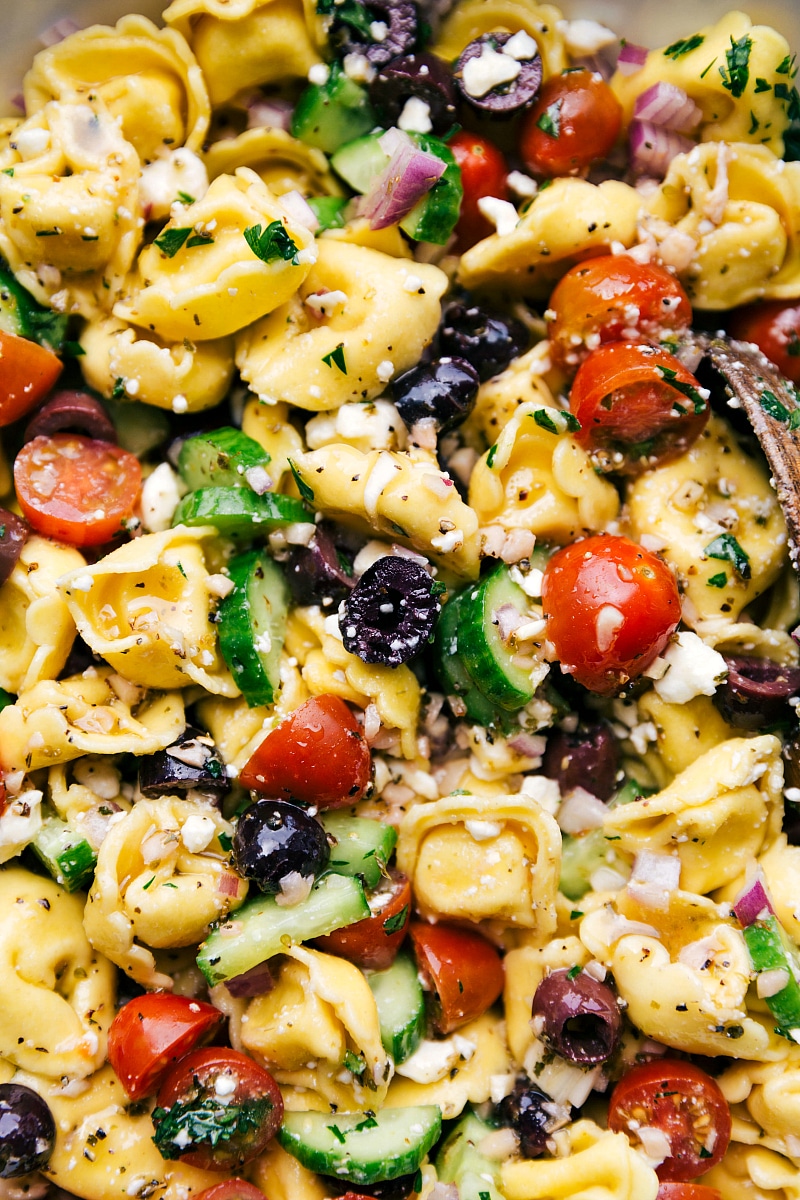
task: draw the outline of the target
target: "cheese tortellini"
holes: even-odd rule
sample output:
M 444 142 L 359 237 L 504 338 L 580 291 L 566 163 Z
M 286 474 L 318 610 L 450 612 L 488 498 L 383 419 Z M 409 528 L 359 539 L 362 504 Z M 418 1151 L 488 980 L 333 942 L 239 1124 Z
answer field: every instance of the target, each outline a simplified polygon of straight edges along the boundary
M 239 165 L 253 169 L 276 196 L 295 190 L 310 196 L 328 195 L 337 196 L 342 194 L 342 188 L 329 168 L 327 159 L 321 151 L 306 144 L 282 129 L 268 127 L 249 129 L 236 137 L 222 139 L 209 146 L 203 157 L 211 180 L 222 174 L 232 174 Z
M 0 686 L 16 695 L 44 679 L 54 679 L 64 667 L 75 636 L 75 625 L 69 610 L 55 589 L 55 582 L 65 571 L 79 569 L 86 564 L 78 550 L 33 535 L 28 539 L 10 576 L 0 590 Z
M 501 1166 L 501 1183 L 506 1200 L 634 1200 L 655 1200 L 660 1184 L 655 1172 L 631 1146 L 625 1135 L 602 1129 L 591 1121 L 581 1119 L 570 1128 L 570 1151 L 566 1156 L 546 1160 L 510 1160 Z

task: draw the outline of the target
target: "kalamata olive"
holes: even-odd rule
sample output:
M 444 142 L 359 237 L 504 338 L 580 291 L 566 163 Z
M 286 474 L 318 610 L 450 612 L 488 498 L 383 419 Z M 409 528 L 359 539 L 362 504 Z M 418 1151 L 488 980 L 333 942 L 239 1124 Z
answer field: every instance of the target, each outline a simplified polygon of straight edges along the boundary
M 529 338 L 525 326 L 517 319 L 478 306 L 455 302 L 446 307 L 438 336 L 438 342 L 441 353 L 465 359 L 475 368 L 482 382 L 502 372 L 509 364 L 528 347 Z
M 397 378 L 392 385 L 393 400 L 403 421 L 410 430 L 420 420 L 433 419 L 437 432 L 446 432 L 461 423 L 469 414 L 474 404 L 479 384 L 478 372 L 465 359 L 454 357 L 441 357 L 414 367 Z
M 259 800 L 246 810 L 239 819 L 233 842 L 233 860 L 237 870 L 245 878 L 253 881 L 265 893 L 276 894 L 282 890 L 282 880 L 294 873 L 305 878 L 316 875 L 328 864 L 330 849 L 323 826 L 298 805 L 276 800 Z
M 432 134 L 440 136 L 452 129 L 456 116 L 457 90 L 449 69 L 439 56 L 426 52 L 395 57 L 382 67 L 370 85 L 370 98 L 386 126 L 396 126 L 408 99 L 416 99 L 427 105 Z
M 454 74 L 457 85 L 467 103 L 480 112 L 490 113 L 496 117 L 509 117 L 531 106 L 536 98 L 542 83 L 542 62 L 535 43 L 524 31 L 514 34 L 494 32 L 484 34 L 468 44 L 459 57 Z M 466 66 L 472 61 L 482 59 L 480 68 Z M 504 77 L 506 81 L 492 86 L 492 80 Z
M 349 564 L 349 557 L 337 548 L 329 527 L 319 524 L 309 546 L 295 547 L 290 552 L 286 573 L 289 586 L 297 603 L 302 605 L 319 604 L 327 608 L 336 605 L 350 593 L 356 581 Z
M 417 1177 L 415 1173 L 400 1176 L 395 1179 L 375 1182 L 368 1186 L 368 1194 L 364 1193 L 363 1186 L 357 1186 L 350 1181 L 340 1178 L 325 1176 L 320 1177 L 324 1188 L 325 1196 L 337 1197 L 349 1194 L 365 1195 L 368 1200 L 407 1200 L 416 1193 L 417 1189 L 415 1183 Z
M 728 667 L 728 676 L 724 683 L 718 685 L 713 698 L 715 705 L 727 722 L 735 727 L 752 731 L 759 730 L 789 716 L 788 700 L 800 691 L 800 668 L 783 666 L 768 659 L 745 656 L 725 656 Z
M 800 796 L 800 725 L 796 724 L 783 749 L 785 797 L 784 804 L 783 830 L 790 845 L 800 845 L 800 803 L 791 799 L 791 795 Z
M 118 442 L 114 425 L 100 401 L 87 392 L 75 390 L 60 390 L 34 413 L 24 432 L 24 441 L 28 442 L 41 435 L 50 435 L 61 432 L 77 432 L 102 441 Z
M 609 987 L 584 971 L 574 974 L 572 970 L 561 969 L 553 972 L 540 982 L 533 999 L 532 1016 L 541 1020 L 541 1038 L 560 1056 L 572 1062 L 589 1065 L 604 1062 L 614 1053 L 621 1034 L 622 1018 L 615 996 Z
M 29 534 L 29 527 L 24 519 L 3 508 L 0 508 L 0 586 L 5 583 L 16 565 Z
M 0 1179 L 10 1179 L 25 1175 L 40 1169 L 46 1165 L 53 1151 L 56 1133 L 55 1122 L 47 1103 L 33 1090 L 25 1086 L 12 1083 L 0 1084 Z
M 212 794 L 216 798 L 223 796 L 231 788 L 225 765 L 211 737 L 201 729 L 188 725 L 180 738 L 166 749 L 141 758 L 139 762 L 139 787 L 142 794 L 149 798 L 156 798 L 163 795 L 180 794 L 193 790 Z
M 390 666 L 399 666 L 418 655 L 432 634 L 441 605 L 435 590 L 434 581 L 424 568 L 410 559 L 400 556 L 386 555 L 375 562 L 363 573 L 356 586 L 344 603 L 339 622 L 345 648 L 366 663 L 379 663 Z
M 501 1101 L 496 1110 L 498 1119 L 502 1125 L 511 1127 L 519 1135 L 520 1153 L 525 1158 L 535 1158 L 545 1151 L 547 1140 L 559 1123 L 553 1116 L 556 1107 L 551 1098 L 535 1083 L 526 1077 L 520 1077 L 512 1092 Z
M 616 789 L 616 779 L 619 761 L 619 753 L 617 741 L 610 727 L 604 721 L 589 725 L 581 725 L 572 733 L 557 728 L 550 733 L 542 762 L 542 771 L 544 775 L 557 781 L 562 793 L 579 786 L 605 802 L 609 800 Z
M 332 23 L 329 33 L 329 41 L 337 56 L 343 57 L 351 53 L 363 54 L 374 67 L 381 67 L 397 56 L 411 52 L 416 46 L 419 33 L 419 16 L 416 4 L 408 0 L 370 0 L 368 5 L 358 0 L 350 0 L 350 4 L 341 6 L 341 12 L 334 6 Z M 357 18 L 352 15 L 352 10 L 359 10 Z

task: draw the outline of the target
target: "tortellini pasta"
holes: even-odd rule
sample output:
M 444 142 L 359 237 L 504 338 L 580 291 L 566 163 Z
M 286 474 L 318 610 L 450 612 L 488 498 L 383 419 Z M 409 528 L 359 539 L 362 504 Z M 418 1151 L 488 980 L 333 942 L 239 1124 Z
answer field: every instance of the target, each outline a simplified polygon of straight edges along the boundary
M 292 297 L 282 296 L 281 307 L 271 306 L 270 315 L 242 332 L 237 339 L 236 361 L 243 378 L 260 398 L 268 402 L 285 401 L 311 411 L 329 410 L 349 401 L 370 400 L 382 392 L 391 378 L 414 365 L 434 335 L 440 319 L 440 299 L 447 285 L 447 278 L 437 267 L 410 263 L 375 250 L 322 238 L 317 244 L 317 261 Z M 338 302 L 333 311 L 325 313 L 310 303 L 312 297 L 336 291 Z
M 703 1177 L 708 1186 L 718 1188 L 725 1200 L 800 1200 L 800 1175 L 796 1166 L 790 1161 L 769 1149 L 732 1143 L 722 1161 Z
M 301 1165 L 297 1159 L 282 1149 L 275 1138 L 263 1153 L 250 1165 L 250 1179 L 272 1200 L 326 1200 L 327 1189 L 317 1175 Z
M 415 805 L 405 816 L 400 827 L 397 851 L 398 867 L 412 879 L 418 908 L 423 916 L 445 916 L 476 922 L 493 921 L 535 931 L 543 937 L 555 931 L 555 902 L 560 866 L 561 835 L 555 820 L 534 800 L 522 794 L 502 797 L 469 795 L 450 796 L 435 802 Z
M 33 1071 L 50 1079 L 84 1079 L 105 1061 L 107 1032 L 115 1011 L 115 972 L 110 962 L 90 945 L 83 928 L 83 898 L 70 895 L 50 879 L 42 878 L 20 867 L 6 867 L 0 874 L 0 909 L 6 916 L 0 928 L 0 955 L 3 1003 L 0 1013 L 0 1055 L 23 1070 Z
M 462 428 L 470 440 L 477 439 L 480 449 L 497 441 L 498 436 L 520 406 L 536 402 L 539 408 L 555 406 L 554 396 L 545 375 L 550 376 L 549 344 L 546 340 L 538 343 L 529 351 L 512 361 L 505 370 L 481 384 L 474 407 Z
M 172 989 L 172 978 L 158 971 L 152 949 L 196 945 L 206 936 L 210 923 L 237 909 L 247 896 L 247 884 L 230 866 L 220 835 L 232 836 L 232 827 L 213 806 L 166 795 L 156 800 L 139 799 L 129 814 L 110 829 L 99 851 L 94 881 L 90 889 L 84 919 L 86 933 L 92 945 L 144 987 Z M 209 837 L 204 849 L 196 849 L 201 831 Z
M 28 689 L 41 680 L 55 678 L 64 667 L 75 636 L 75 624 L 64 601 L 55 590 L 55 582 L 65 571 L 85 566 L 84 559 L 76 549 L 36 536 L 31 536 L 25 544 L 15 567 L 0 590 L 0 686 L 15 694 Z
M 203 157 L 211 179 L 223 174 L 232 174 L 239 165 L 251 168 L 277 197 L 294 190 L 310 196 L 328 195 L 337 196 L 342 194 L 342 188 L 329 168 L 328 161 L 322 152 L 293 137 L 283 129 L 268 127 L 249 129 L 234 138 L 224 138 L 209 145 Z
M 557 428 L 562 419 L 558 410 L 544 407 L 535 401 L 521 406 L 500 433 L 496 443 L 475 466 L 470 477 L 469 502 L 482 524 L 498 524 L 506 529 L 523 528 L 546 540 L 566 543 L 587 532 L 605 528 L 617 517 L 620 499 L 615 488 L 595 473 L 589 455 L 565 432 Z
M 645 722 L 651 722 L 655 728 L 657 753 L 662 766 L 670 776 L 677 775 L 716 746 L 737 735 L 737 731 L 726 723 L 710 697 L 699 696 L 681 704 L 667 703 L 653 690 L 645 693 L 638 702 L 639 714 Z M 647 755 L 648 764 L 653 768 L 652 755 Z M 670 778 L 664 778 L 665 785 Z
M 275 488 L 280 488 L 284 478 L 290 471 L 290 460 L 305 448 L 302 436 L 289 419 L 289 410 L 286 404 L 267 404 L 251 397 L 245 405 L 242 424 L 243 432 L 258 442 L 270 455 L 269 474 Z
M 33 115 L 50 100 L 66 101 L 98 95 L 114 118 L 121 118 L 122 132 L 145 163 L 169 146 L 185 146 L 195 151 L 201 147 L 208 128 L 210 108 L 203 76 L 183 37 L 174 30 L 160 29 L 142 15 L 126 15 L 113 27 L 94 25 L 74 33 L 39 52 L 24 79 L 23 88 L 27 115 Z
M 240 167 L 233 176 L 223 175 L 214 180 L 203 198 L 190 205 L 173 205 L 171 219 L 158 240 L 168 249 L 162 250 L 156 242 L 145 248 L 138 259 L 138 275 L 128 281 L 127 292 L 114 308 L 115 315 L 167 339 L 201 341 L 226 337 L 282 305 L 294 294 L 317 256 L 309 230 L 294 220 L 276 197 L 250 168 Z M 265 259 L 257 256 L 244 237 L 246 229 L 265 239 L 268 229 L 278 226 L 281 247 L 264 249 Z M 179 249 L 168 240 L 177 236 Z
M 536 41 L 542 61 L 545 78 L 553 74 L 558 74 L 569 65 L 566 53 L 561 10 L 549 4 L 524 3 L 519 0 L 465 0 L 445 19 L 433 48 L 435 53 L 449 62 L 457 59 L 467 44 L 484 34 L 494 32 L 516 32 L 523 30 Z
M 765 1145 L 783 1154 L 789 1154 L 796 1159 L 800 1158 L 800 1139 L 796 1133 L 800 1111 L 800 1063 L 795 1049 L 786 1061 L 778 1063 L 735 1063 L 722 1076 L 720 1082 L 724 1095 L 734 1108 L 734 1127 L 732 1135 L 734 1141 Z
M 180 526 L 160 533 L 146 534 L 117 548 L 93 566 L 65 574 L 58 585 L 84 640 L 125 678 L 143 687 L 175 688 L 197 683 L 213 694 L 235 696 L 239 692 L 218 651 L 215 628 L 208 618 L 216 601 L 209 584 L 201 542 L 217 534 L 213 527 L 188 528 Z
M 589 1120 L 580 1120 L 569 1129 L 570 1151 L 566 1156 L 544 1160 L 508 1160 L 501 1166 L 501 1184 L 506 1200 L 634 1200 L 655 1200 L 660 1183 L 655 1172 L 633 1148 L 625 1135 L 604 1130 Z

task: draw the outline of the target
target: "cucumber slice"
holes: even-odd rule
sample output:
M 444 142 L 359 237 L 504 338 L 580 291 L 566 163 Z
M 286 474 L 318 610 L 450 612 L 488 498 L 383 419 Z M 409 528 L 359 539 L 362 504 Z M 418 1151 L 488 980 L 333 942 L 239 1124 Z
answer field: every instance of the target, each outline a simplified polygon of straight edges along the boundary
M 397 1063 L 401 1063 L 411 1055 L 420 1043 L 425 1032 L 426 1022 L 424 995 L 415 964 L 410 956 L 401 952 L 390 967 L 385 970 L 371 973 L 366 977 L 375 999 L 379 1018 L 382 1045 Z
M 31 848 L 55 881 L 71 893 L 85 886 L 92 879 L 97 861 L 97 855 L 81 833 L 57 816 L 53 815 L 46 818 L 31 844 Z
M 466 707 L 466 716 L 469 721 L 487 727 L 497 724 L 508 725 L 510 714 L 496 708 L 482 693 L 469 676 L 458 649 L 458 632 L 464 616 L 465 603 L 468 599 L 468 590 L 455 595 L 443 608 L 436 625 L 433 651 L 435 667 L 446 695 L 458 695 Z
M 333 64 L 327 82 L 321 85 L 311 84 L 301 93 L 292 117 L 291 135 L 331 155 L 341 145 L 371 130 L 378 122 L 366 89 L 349 78 L 338 64 Z
M 373 181 L 385 168 L 389 162 L 389 157 L 380 145 L 380 139 L 385 131 L 381 130 L 348 142 L 340 147 L 331 158 L 331 167 L 355 191 L 363 194 L 368 191 Z
M 16 279 L 10 271 L 0 268 L 0 331 L 36 341 L 54 351 L 60 350 L 67 334 L 68 318 L 38 304 L 34 298 Z
M 249 487 L 246 472 L 253 468 L 266 468 L 271 460 L 269 453 L 254 439 L 234 427 L 222 427 L 216 430 L 196 435 L 185 440 L 181 447 L 178 459 L 178 470 L 190 491 L 210 486 Z
M 345 224 L 344 210 L 349 202 L 346 198 L 335 196 L 325 196 L 321 197 L 309 197 L 306 201 L 314 213 L 319 223 L 318 233 L 324 232 L 325 230 L 343 228 Z
M 784 971 L 787 977 L 786 985 L 777 992 L 765 998 L 768 1008 L 777 1022 L 779 1033 L 795 1042 L 800 1041 L 800 988 L 796 976 L 800 971 L 800 965 L 797 956 L 791 948 L 786 934 L 777 917 L 772 912 L 764 918 L 757 920 L 742 930 L 753 968 L 759 974 L 771 971 Z
M 457 1185 L 459 1200 L 504 1200 L 499 1188 L 500 1174 L 500 1162 L 482 1155 L 478 1148 L 483 1139 L 493 1131 L 493 1127 L 481 1120 L 473 1113 L 467 1112 L 440 1147 L 436 1159 L 437 1179 L 443 1183 L 453 1183 Z
M 167 440 L 170 434 L 169 420 L 164 412 L 142 402 L 104 398 L 103 402 L 115 427 L 119 444 L 122 448 L 139 457 L 144 457 Z
M 209 984 L 214 985 L 232 978 L 284 951 L 287 945 L 308 941 L 370 916 L 370 911 L 359 879 L 330 873 L 318 879 L 307 897 L 291 907 L 280 907 L 273 896 L 260 896 L 249 901 L 225 923 L 213 930 L 199 949 L 197 963 Z
M 172 523 L 174 527 L 180 524 L 191 526 L 215 525 L 222 536 L 234 538 L 252 538 L 284 525 L 309 521 L 309 513 L 300 500 L 277 493 L 266 492 L 262 496 L 242 487 L 203 487 L 184 496 L 175 511 Z
M 626 877 L 630 870 L 629 862 L 622 858 L 614 849 L 612 844 L 605 837 L 601 827 L 580 836 L 562 835 L 562 850 L 559 889 L 567 898 L 573 901 L 580 900 L 592 887 L 590 880 L 596 870 L 605 867 L 618 871 Z
M 326 832 L 337 840 L 332 848 L 328 867 L 338 874 L 361 877 L 365 887 L 371 889 L 377 886 L 388 863 L 397 841 L 397 833 L 393 826 L 371 819 L 354 817 L 342 812 L 324 811 L 318 817 Z
M 426 134 L 414 134 L 414 139 L 421 149 L 445 162 L 446 170 L 430 190 L 400 223 L 400 228 L 412 238 L 417 241 L 442 245 L 447 242 L 458 220 L 463 194 L 460 169 L 451 150 L 438 139 Z
M 235 588 L 221 602 L 218 612 L 220 649 L 227 664 L 250 707 L 271 703 L 280 686 L 280 656 L 285 635 L 288 606 L 288 587 L 280 568 L 264 552 L 253 550 L 232 559 L 227 569 Z
M 495 613 L 505 605 L 511 605 L 523 616 L 527 609 L 527 598 L 521 588 L 511 579 L 508 566 L 501 564 L 478 585 L 469 587 L 466 592 L 469 601 L 464 600 L 463 619 L 458 628 L 458 649 L 470 678 L 489 700 L 507 710 L 519 710 L 532 699 L 534 692 L 529 671 L 515 666 L 512 661 L 513 655 L 501 639 Z
M 358 1113 L 290 1112 L 285 1114 L 283 1124 L 277 1135 L 280 1145 L 308 1169 L 364 1186 L 415 1172 L 440 1135 L 442 1115 L 437 1105 L 400 1108 L 383 1108 L 372 1117 Z

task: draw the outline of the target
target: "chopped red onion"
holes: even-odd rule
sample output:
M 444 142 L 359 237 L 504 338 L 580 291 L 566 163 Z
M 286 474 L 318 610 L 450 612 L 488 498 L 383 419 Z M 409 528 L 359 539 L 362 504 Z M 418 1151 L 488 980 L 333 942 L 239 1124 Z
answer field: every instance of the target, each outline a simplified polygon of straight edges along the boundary
M 665 82 L 657 82 L 636 98 L 634 109 L 634 117 L 665 129 L 681 133 L 688 133 L 696 129 L 702 119 L 702 111 L 681 87 Z
M 10 100 L 11 105 L 19 111 L 24 117 L 26 114 L 26 106 L 24 96 L 22 93 L 15 93 Z
M 543 755 L 546 745 L 546 739 L 541 735 L 536 735 L 523 731 L 508 739 L 508 746 L 517 753 L 526 757 L 539 758 Z
M 742 926 L 746 928 L 754 923 L 766 909 L 768 913 L 774 914 L 774 909 L 768 895 L 760 878 L 756 878 L 750 885 L 746 886 L 734 902 L 733 907 L 735 913 Z
M 673 159 L 679 154 L 687 152 L 694 147 L 694 142 L 678 133 L 659 127 L 651 122 L 634 119 L 631 123 L 629 137 L 631 167 L 635 175 L 645 175 L 660 179 L 664 177 Z
M 459 1193 L 457 1185 L 453 1183 L 436 1182 L 429 1194 L 429 1200 L 459 1200 Z
M 642 67 L 645 63 L 648 53 L 648 49 L 626 41 L 622 46 L 617 63 L 617 70 L 624 75 L 631 75 Z
M 40 35 L 39 40 L 42 46 L 49 47 L 59 43 L 72 34 L 79 31 L 81 27 L 75 20 L 70 17 L 63 17 L 45 29 Z
M 248 129 L 257 128 L 278 128 L 288 132 L 290 129 L 293 106 L 290 101 L 278 97 L 266 98 L 257 93 L 247 104 L 248 122 Z
M 319 221 L 313 210 L 299 191 L 293 190 L 283 194 L 280 198 L 280 202 L 294 220 L 312 232 L 316 232 L 319 227 Z
M 269 993 L 275 987 L 275 979 L 269 967 L 269 963 L 266 961 L 227 981 L 225 985 L 232 996 L 236 998 L 249 998 Z
M 394 129 L 387 132 L 381 140 L 381 145 L 391 156 L 389 163 L 373 183 L 369 191 L 362 199 L 359 205 L 359 213 L 368 218 L 371 230 L 379 230 L 395 224 L 410 212 L 417 202 L 430 190 L 446 169 L 445 163 L 433 155 L 420 150 L 410 138 Z
M 497 625 L 500 636 L 503 642 L 508 643 L 515 630 L 530 622 L 528 618 L 521 614 L 514 604 L 507 603 L 492 611 L 492 623 Z

